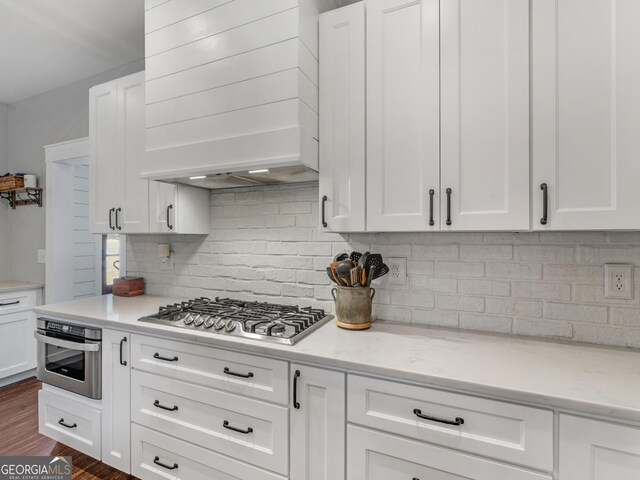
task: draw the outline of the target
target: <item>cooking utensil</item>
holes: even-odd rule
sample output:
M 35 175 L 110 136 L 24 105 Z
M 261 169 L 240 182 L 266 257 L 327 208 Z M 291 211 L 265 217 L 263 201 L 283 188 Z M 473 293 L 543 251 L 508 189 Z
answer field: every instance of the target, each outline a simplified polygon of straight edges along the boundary
M 351 260 L 357 263 L 359 259 L 362 255 L 362 253 L 354 251 L 350 253 L 350 256 Z
M 373 266 L 368 270 L 367 275 L 366 282 L 367 282 L 365 286 L 368 287 L 370 286 L 372 281 L 375 277 L 376 270 L 377 270 L 375 266 Z
M 338 285 L 343 286 L 343 284 L 340 280 L 335 270 L 335 267 L 341 262 L 332 262 L 329 268 L 335 281 Z
M 337 281 L 332 272 L 331 268 L 329 267 L 327 267 L 326 270 L 327 274 L 331 280 L 333 282 L 339 285 L 340 285 Z
M 365 266 L 367 259 L 369 255 L 369 252 L 365 252 L 359 259 L 358 261 L 358 265 L 360 272 L 360 284 L 364 286 L 365 284 L 366 286 L 366 273 Z
M 335 267 L 335 272 L 337 276 L 340 280 L 346 286 L 352 286 L 351 279 L 351 271 L 356 265 L 350 260 L 345 260 L 338 263 Z
M 375 275 L 375 277 L 373 277 L 374 280 L 381 277 L 385 275 L 390 271 L 389 267 L 385 264 L 383 263 L 380 270 L 376 270 Z
M 349 254 L 345 252 L 344 253 L 340 253 L 335 256 L 334 259 L 334 263 L 343 261 L 349 258 Z
M 357 267 L 352 268 L 350 274 L 351 281 L 351 285 L 355 287 L 360 285 L 360 272 L 359 267 L 355 266 Z

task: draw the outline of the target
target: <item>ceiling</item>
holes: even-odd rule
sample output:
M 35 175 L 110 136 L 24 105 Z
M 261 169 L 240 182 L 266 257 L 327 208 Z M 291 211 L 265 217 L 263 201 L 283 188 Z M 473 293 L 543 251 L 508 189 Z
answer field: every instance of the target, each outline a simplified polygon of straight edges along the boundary
M 144 33 L 143 0 L 0 0 L 0 102 L 10 104 L 52 89 L 75 82 L 144 57 Z

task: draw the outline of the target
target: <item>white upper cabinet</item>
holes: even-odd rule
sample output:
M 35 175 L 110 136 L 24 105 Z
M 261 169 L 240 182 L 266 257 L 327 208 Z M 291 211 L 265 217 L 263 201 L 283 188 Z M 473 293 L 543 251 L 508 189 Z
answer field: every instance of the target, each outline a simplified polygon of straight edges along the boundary
M 367 0 L 367 179 L 367 231 L 402 231 L 439 230 L 439 225 L 440 156 L 439 149 L 439 0 Z M 430 218 L 430 197 L 433 202 L 433 218 Z
M 140 72 L 91 88 L 89 93 L 90 101 L 90 212 L 92 233 L 147 233 L 149 228 L 148 213 L 148 181 L 139 178 L 140 161 L 144 153 L 144 72 Z
M 205 234 L 210 233 L 209 205 L 209 191 L 191 186 L 150 181 L 149 185 L 150 233 Z
M 146 105 L 147 154 L 142 166 L 143 176 L 156 180 L 186 178 L 190 175 L 236 172 L 262 168 L 297 167 L 318 170 L 318 14 L 329 7 L 325 0 L 216 0 L 202 1 L 168 0 L 161 3 L 148 1 L 145 15 Z
M 440 5 L 441 51 L 441 230 L 526 230 L 530 228 L 529 213 L 530 159 L 529 130 L 529 0 L 441 0 Z
M 537 230 L 640 229 L 640 190 L 637 185 L 640 174 L 640 31 L 640 2 L 633 0 L 537 0 L 532 3 L 533 27 L 532 67 L 533 71 L 532 97 L 533 117 L 533 226 Z M 546 187 L 547 215 L 544 211 L 545 192 L 543 183 Z
M 560 427 L 559 436 L 559 480 L 580 480 L 584 479 L 597 480 L 637 480 L 640 470 L 640 429 L 627 427 L 568 415 L 560 415 L 559 423 Z
M 320 136 L 322 140 L 320 147 L 320 194 L 322 225 L 330 231 L 365 231 L 365 16 L 364 1 L 343 8 L 324 13 L 320 18 L 320 83 L 324 86 L 320 91 Z

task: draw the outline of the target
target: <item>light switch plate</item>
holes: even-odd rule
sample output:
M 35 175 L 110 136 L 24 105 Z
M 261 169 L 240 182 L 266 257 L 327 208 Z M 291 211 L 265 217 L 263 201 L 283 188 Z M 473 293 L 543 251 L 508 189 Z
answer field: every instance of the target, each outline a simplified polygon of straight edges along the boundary
M 46 262 L 46 250 L 40 249 L 38 250 L 37 251 L 37 263 L 41 264 L 45 264 Z
M 633 299 L 633 294 L 634 290 L 633 283 L 633 266 L 625 264 L 605 264 L 605 290 L 604 294 L 605 298 L 620 299 Z

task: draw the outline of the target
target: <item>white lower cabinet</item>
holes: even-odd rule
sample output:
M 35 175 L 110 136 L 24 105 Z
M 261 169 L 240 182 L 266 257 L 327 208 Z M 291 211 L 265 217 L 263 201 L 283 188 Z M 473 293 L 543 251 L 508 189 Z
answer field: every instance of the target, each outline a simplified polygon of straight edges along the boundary
M 231 458 L 150 429 L 134 424 L 131 429 L 132 439 L 132 473 L 135 477 L 145 480 L 159 480 L 163 479 L 178 480 L 283 480 L 285 478 Z
M 595 420 L 568 415 L 560 415 L 559 452 L 559 480 L 637 480 L 640 476 L 640 429 L 623 426 Z
M 349 425 L 347 429 L 347 442 L 349 446 L 347 476 L 349 480 L 511 480 L 551 480 L 551 476 L 526 470 L 485 459 L 371 430 Z
M 78 395 L 52 389 L 44 389 L 39 392 L 38 399 L 39 421 L 39 432 L 44 435 L 92 457 L 97 459 L 101 458 L 101 413 L 99 401 L 84 399 Z
M 102 462 L 127 473 L 130 473 L 130 379 L 131 375 L 130 356 L 130 334 L 123 332 L 103 329 L 102 333 L 103 337 L 102 378 L 103 383 L 102 394 Z
M 0 294 L 0 379 L 24 372 L 36 367 L 36 342 L 33 335 L 36 326 L 35 315 L 31 310 L 37 303 L 37 291 L 18 291 Z
M 294 394 L 291 416 L 291 480 L 345 480 L 345 427 L 346 423 L 345 400 L 345 373 L 301 365 L 291 364 L 292 386 Z

